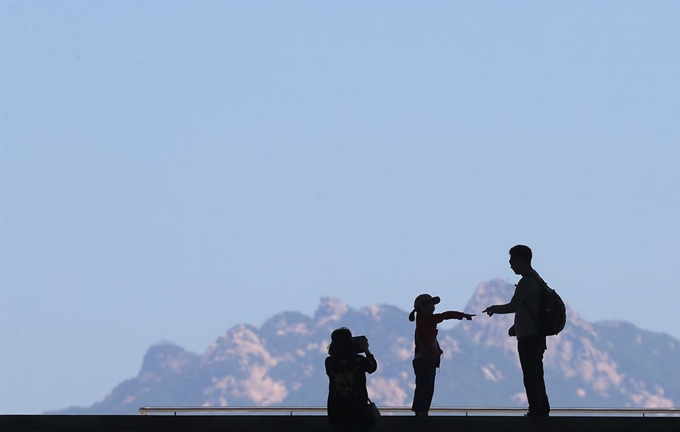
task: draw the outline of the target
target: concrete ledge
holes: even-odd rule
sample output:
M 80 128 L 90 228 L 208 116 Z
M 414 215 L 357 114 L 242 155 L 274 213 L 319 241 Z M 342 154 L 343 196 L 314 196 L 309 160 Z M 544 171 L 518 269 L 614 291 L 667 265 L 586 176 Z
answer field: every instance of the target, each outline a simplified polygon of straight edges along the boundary
M 323 432 L 332 430 L 324 416 L 283 416 L 279 415 L 261 416 L 256 415 L 200 416 L 82 415 L 0 415 L 0 431 L 25 432 L 76 432 L 95 431 L 118 432 L 148 432 L 161 430 L 165 432 L 256 431 L 278 431 Z M 563 432 L 640 432 L 644 431 L 665 432 L 680 432 L 680 417 L 571 417 L 527 418 L 516 416 L 435 416 L 424 419 L 407 416 L 385 416 L 380 419 L 380 424 L 373 428 L 372 432 L 393 431 L 408 431 L 505 432 L 537 432 L 542 431 Z

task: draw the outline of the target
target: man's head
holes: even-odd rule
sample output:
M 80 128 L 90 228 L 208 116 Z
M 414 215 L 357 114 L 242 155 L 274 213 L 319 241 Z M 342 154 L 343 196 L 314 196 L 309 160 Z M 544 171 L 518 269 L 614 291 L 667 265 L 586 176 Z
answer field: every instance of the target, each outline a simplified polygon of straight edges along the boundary
M 523 245 L 517 245 L 512 247 L 509 251 L 510 257 L 509 263 L 511 268 L 516 274 L 521 275 L 532 269 L 531 264 L 532 257 L 532 253 L 531 249 L 527 246 Z

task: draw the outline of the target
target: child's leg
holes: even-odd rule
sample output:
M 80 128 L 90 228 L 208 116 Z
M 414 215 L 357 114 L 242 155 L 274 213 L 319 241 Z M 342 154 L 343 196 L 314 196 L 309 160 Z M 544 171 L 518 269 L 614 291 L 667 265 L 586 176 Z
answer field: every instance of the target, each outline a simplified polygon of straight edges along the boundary
M 431 366 L 428 370 L 428 374 L 427 378 L 431 381 L 428 387 L 429 389 L 428 399 L 428 403 L 427 405 L 429 410 L 434 393 L 435 386 L 436 370 L 437 369 L 435 363 L 431 361 Z
M 434 362 L 424 359 L 417 358 L 413 360 L 413 366 L 416 379 L 416 385 L 412 407 L 412 411 L 419 413 L 426 413 L 429 411 L 434 391 L 434 379 L 436 368 Z

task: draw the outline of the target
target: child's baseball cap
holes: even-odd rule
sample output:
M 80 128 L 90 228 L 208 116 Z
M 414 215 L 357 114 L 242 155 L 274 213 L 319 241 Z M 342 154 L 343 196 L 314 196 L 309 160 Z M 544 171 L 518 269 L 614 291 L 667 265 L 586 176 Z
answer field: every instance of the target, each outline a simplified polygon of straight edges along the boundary
M 427 302 L 431 302 L 436 305 L 436 304 L 440 303 L 440 297 L 436 296 L 434 297 L 428 294 L 422 294 L 418 296 L 417 296 L 415 300 L 414 301 L 414 309 L 417 309 L 419 305 L 420 305 Z

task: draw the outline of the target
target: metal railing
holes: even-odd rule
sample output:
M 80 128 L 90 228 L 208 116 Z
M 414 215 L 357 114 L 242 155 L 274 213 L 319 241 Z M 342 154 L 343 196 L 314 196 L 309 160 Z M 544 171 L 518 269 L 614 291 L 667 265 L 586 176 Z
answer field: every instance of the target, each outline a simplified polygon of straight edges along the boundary
M 138 412 L 142 415 L 147 415 L 152 413 L 161 414 L 215 414 L 250 414 L 283 415 L 307 414 L 326 415 L 326 407 L 210 407 L 198 406 L 196 407 L 141 407 Z M 551 415 L 575 416 L 580 415 L 633 416 L 659 415 L 674 416 L 680 416 L 680 408 L 551 408 Z M 522 415 L 526 412 L 526 408 L 489 408 L 467 407 L 432 407 L 429 412 L 435 415 Z M 408 407 L 379 407 L 381 414 L 411 415 L 413 411 Z

